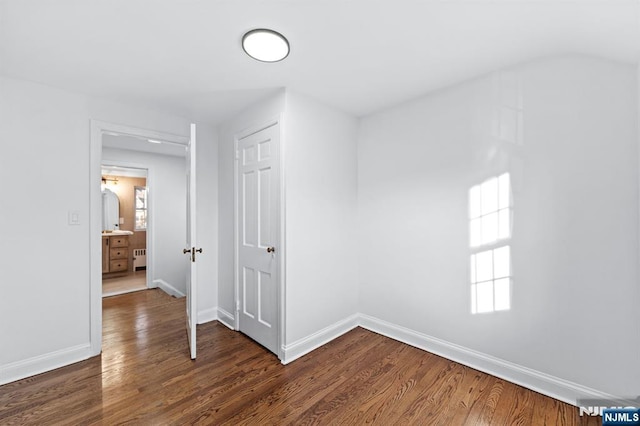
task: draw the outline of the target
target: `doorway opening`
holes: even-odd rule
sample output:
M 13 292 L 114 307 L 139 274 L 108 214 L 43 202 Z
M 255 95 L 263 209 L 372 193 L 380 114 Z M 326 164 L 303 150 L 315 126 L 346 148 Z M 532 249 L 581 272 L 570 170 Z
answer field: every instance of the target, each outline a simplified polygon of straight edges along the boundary
M 180 188 L 185 199 L 184 171 L 187 149 L 190 145 L 191 136 L 184 136 L 99 121 L 91 119 L 90 160 L 90 288 L 89 312 L 91 325 L 90 332 L 90 349 L 92 357 L 102 352 L 102 308 L 103 236 L 102 179 L 104 166 L 118 166 L 123 168 L 147 170 L 146 187 L 156 190 L 159 182 L 165 177 L 156 164 L 150 165 L 145 164 L 144 159 L 145 154 L 153 153 L 158 158 L 174 158 L 173 162 L 180 169 L 178 178 L 170 180 L 176 184 L 171 187 Z M 163 238 L 157 230 L 162 223 L 156 225 L 154 217 L 160 211 L 154 208 L 154 193 L 150 191 L 147 194 L 146 237 L 146 287 L 160 287 L 165 281 L 161 279 L 155 280 L 153 274 L 158 272 L 158 265 L 169 274 L 174 274 L 176 284 L 184 279 L 184 256 L 181 252 L 186 225 L 183 220 L 168 220 L 168 229 L 174 229 L 179 238 Z M 170 252 L 180 253 L 179 264 L 175 269 L 161 255 L 156 246 L 155 241 L 162 242 L 160 246 Z M 123 247 L 126 242 L 116 241 L 115 247 L 109 240 L 109 249 Z M 120 215 L 113 223 L 112 234 L 120 227 Z M 123 156 L 117 159 L 113 154 L 118 150 Z M 184 208 L 177 205 L 174 210 L 184 212 Z M 141 218 L 144 214 L 141 208 L 137 215 Z M 114 237 L 121 240 L 118 235 L 111 235 L 108 240 Z M 115 263 L 116 269 L 124 267 Z M 168 209 L 158 206 L 163 212 Z M 134 266 L 127 263 L 127 269 Z M 115 256 L 124 256 L 121 252 Z
M 101 171 L 102 215 L 102 296 L 107 297 L 137 291 L 145 290 L 150 287 L 147 278 L 147 257 L 151 255 L 147 239 L 148 220 L 151 214 L 148 201 L 148 169 L 142 168 L 123 167 L 112 163 L 103 163 Z

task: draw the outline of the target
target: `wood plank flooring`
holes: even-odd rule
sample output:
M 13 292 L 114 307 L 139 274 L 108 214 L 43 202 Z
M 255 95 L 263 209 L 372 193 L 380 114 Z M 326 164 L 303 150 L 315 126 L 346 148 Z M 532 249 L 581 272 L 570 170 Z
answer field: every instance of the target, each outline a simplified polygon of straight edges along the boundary
M 126 275 L 121 277 L 107 278 L 103 278 L 102 283 L 102 291 L 103 297 L 107 297 L 126 293 L 136 291 L 145 290 L 147 289 L 146 270 L 136 271 L 130 272 Z
M 359 328 L 348 333 L 287 366 L 282 366 L 276 357 L 246 337 L 214 322 L 198 326 L 198 360 L 189 360 L 184 320 L 184 299 L 175 299 L 158 290 L 148 290 L 104 299 L 104 343 L 102 356 L 0 387 L 0 424 L 75 425 L 101 424 L 162 425 L 206 424 L 227 425 L 319 424 L 342 425 L 376 424 L 425 425 L 600 425 L 601 418 L 579 417 L 576 408 L 456 363 Z

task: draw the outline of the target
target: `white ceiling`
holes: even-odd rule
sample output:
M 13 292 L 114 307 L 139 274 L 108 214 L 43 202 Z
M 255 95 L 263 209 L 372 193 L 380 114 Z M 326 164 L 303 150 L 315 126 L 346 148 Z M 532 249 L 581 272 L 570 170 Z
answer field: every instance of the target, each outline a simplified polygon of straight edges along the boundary
M 640 1 L 634 0 L 180 0 L 0 0 L 0 75 L 30 80 L 87 94 L 163 109 L 189 118 L 217 123 L 281 87 L 288 87 L 359 117 L 448 85 L 503 67 L 543 56 L 570 53 L 591 54 L 635 64 L 640 57 Z M 291 53 L 285 61 L 273 64 L 261 63 L 247 57 L 239 44 L 244 31 L 264 26 L 282 32 L 290 41 Z
M 109 148 L 129 150 L 181 157 L 186 157 L 186 146 L 176 143 L 160 141 L 162 143 L 152 143 L 147 139 L 115 134 L 104 134 L 102 138 L 102 144 L 103 148 Z
M 101 173 L 103 177 L 108 176 L 110 177 L 115 176 L 134 177 L 147 178 L 147 169 L 142 169 L 126 167 L 118 166 L 106 165 L 102 165 L 101 169 Z

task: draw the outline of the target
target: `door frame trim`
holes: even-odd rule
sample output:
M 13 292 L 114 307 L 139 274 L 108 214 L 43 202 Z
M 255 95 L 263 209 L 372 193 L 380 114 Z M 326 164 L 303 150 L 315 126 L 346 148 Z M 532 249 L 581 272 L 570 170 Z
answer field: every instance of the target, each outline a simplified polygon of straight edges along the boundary
M 250 126 L 234 134 L 233 138 L 234 144 L 233 149 L 234 175 L 233 179 L 234 185 L 234 240 L 234 260 L 233 264 L 234 284 L 234 330 L 239 331 L 239 310 L 240 306 L 239 287 L 239 275 L 238 271 L 239 261 L 239 199 L 238 195 L 239 187 L 238 173 L 239 169 L 239 157 L 238 153 L 240 140 L 270 127 L 277 126 L 279 135 L 278 145 L 279 159 L 278 163 L 279 169 L 278 187 L 279 199 L 275 204 L 278 209 L 277 214 L 279 219 L 276 231 L 277 239 L 274 244 L 278 249 L 278 262 L 276 266 L 277 284 L 276 308 L 278 321 L 277 356 L 282 362 L 285 358 L 286 328 L 286 273 L 286 237 L 285 198 L 284 133 L 283 128 L 284 114 L 281 113 L 272 118 Z
M 102 294 L 101 231 L 101 193 L 100 188 L 102 157 L 102 136 L 107 133 L 146 139 L 155 139 L 185 145 L 189 142 L 189 136 L 184 136 L 163 132 L 91 119 L 90 124 L 90 153 L 89 190 L 90 200 L 89 213 L 89 225 L 90 237 L 89 241 L 90 261 L 89 319 L 90 323 L 90 348 L 91 356 L 100 355 L 102 348 Z

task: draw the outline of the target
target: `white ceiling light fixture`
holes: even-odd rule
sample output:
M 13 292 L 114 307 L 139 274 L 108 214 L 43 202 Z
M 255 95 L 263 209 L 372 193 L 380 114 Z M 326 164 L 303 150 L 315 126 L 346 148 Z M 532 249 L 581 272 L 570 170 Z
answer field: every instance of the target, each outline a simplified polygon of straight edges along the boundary
M 245 52 L 252 58 L 262 62 L 277 62 L 283 60 L 288 56 L 290 49 L 288 40 L 281 34 L 275 31 L 268 29 L 254 29 L 243 35 L 242 42 L 242 46 Z

